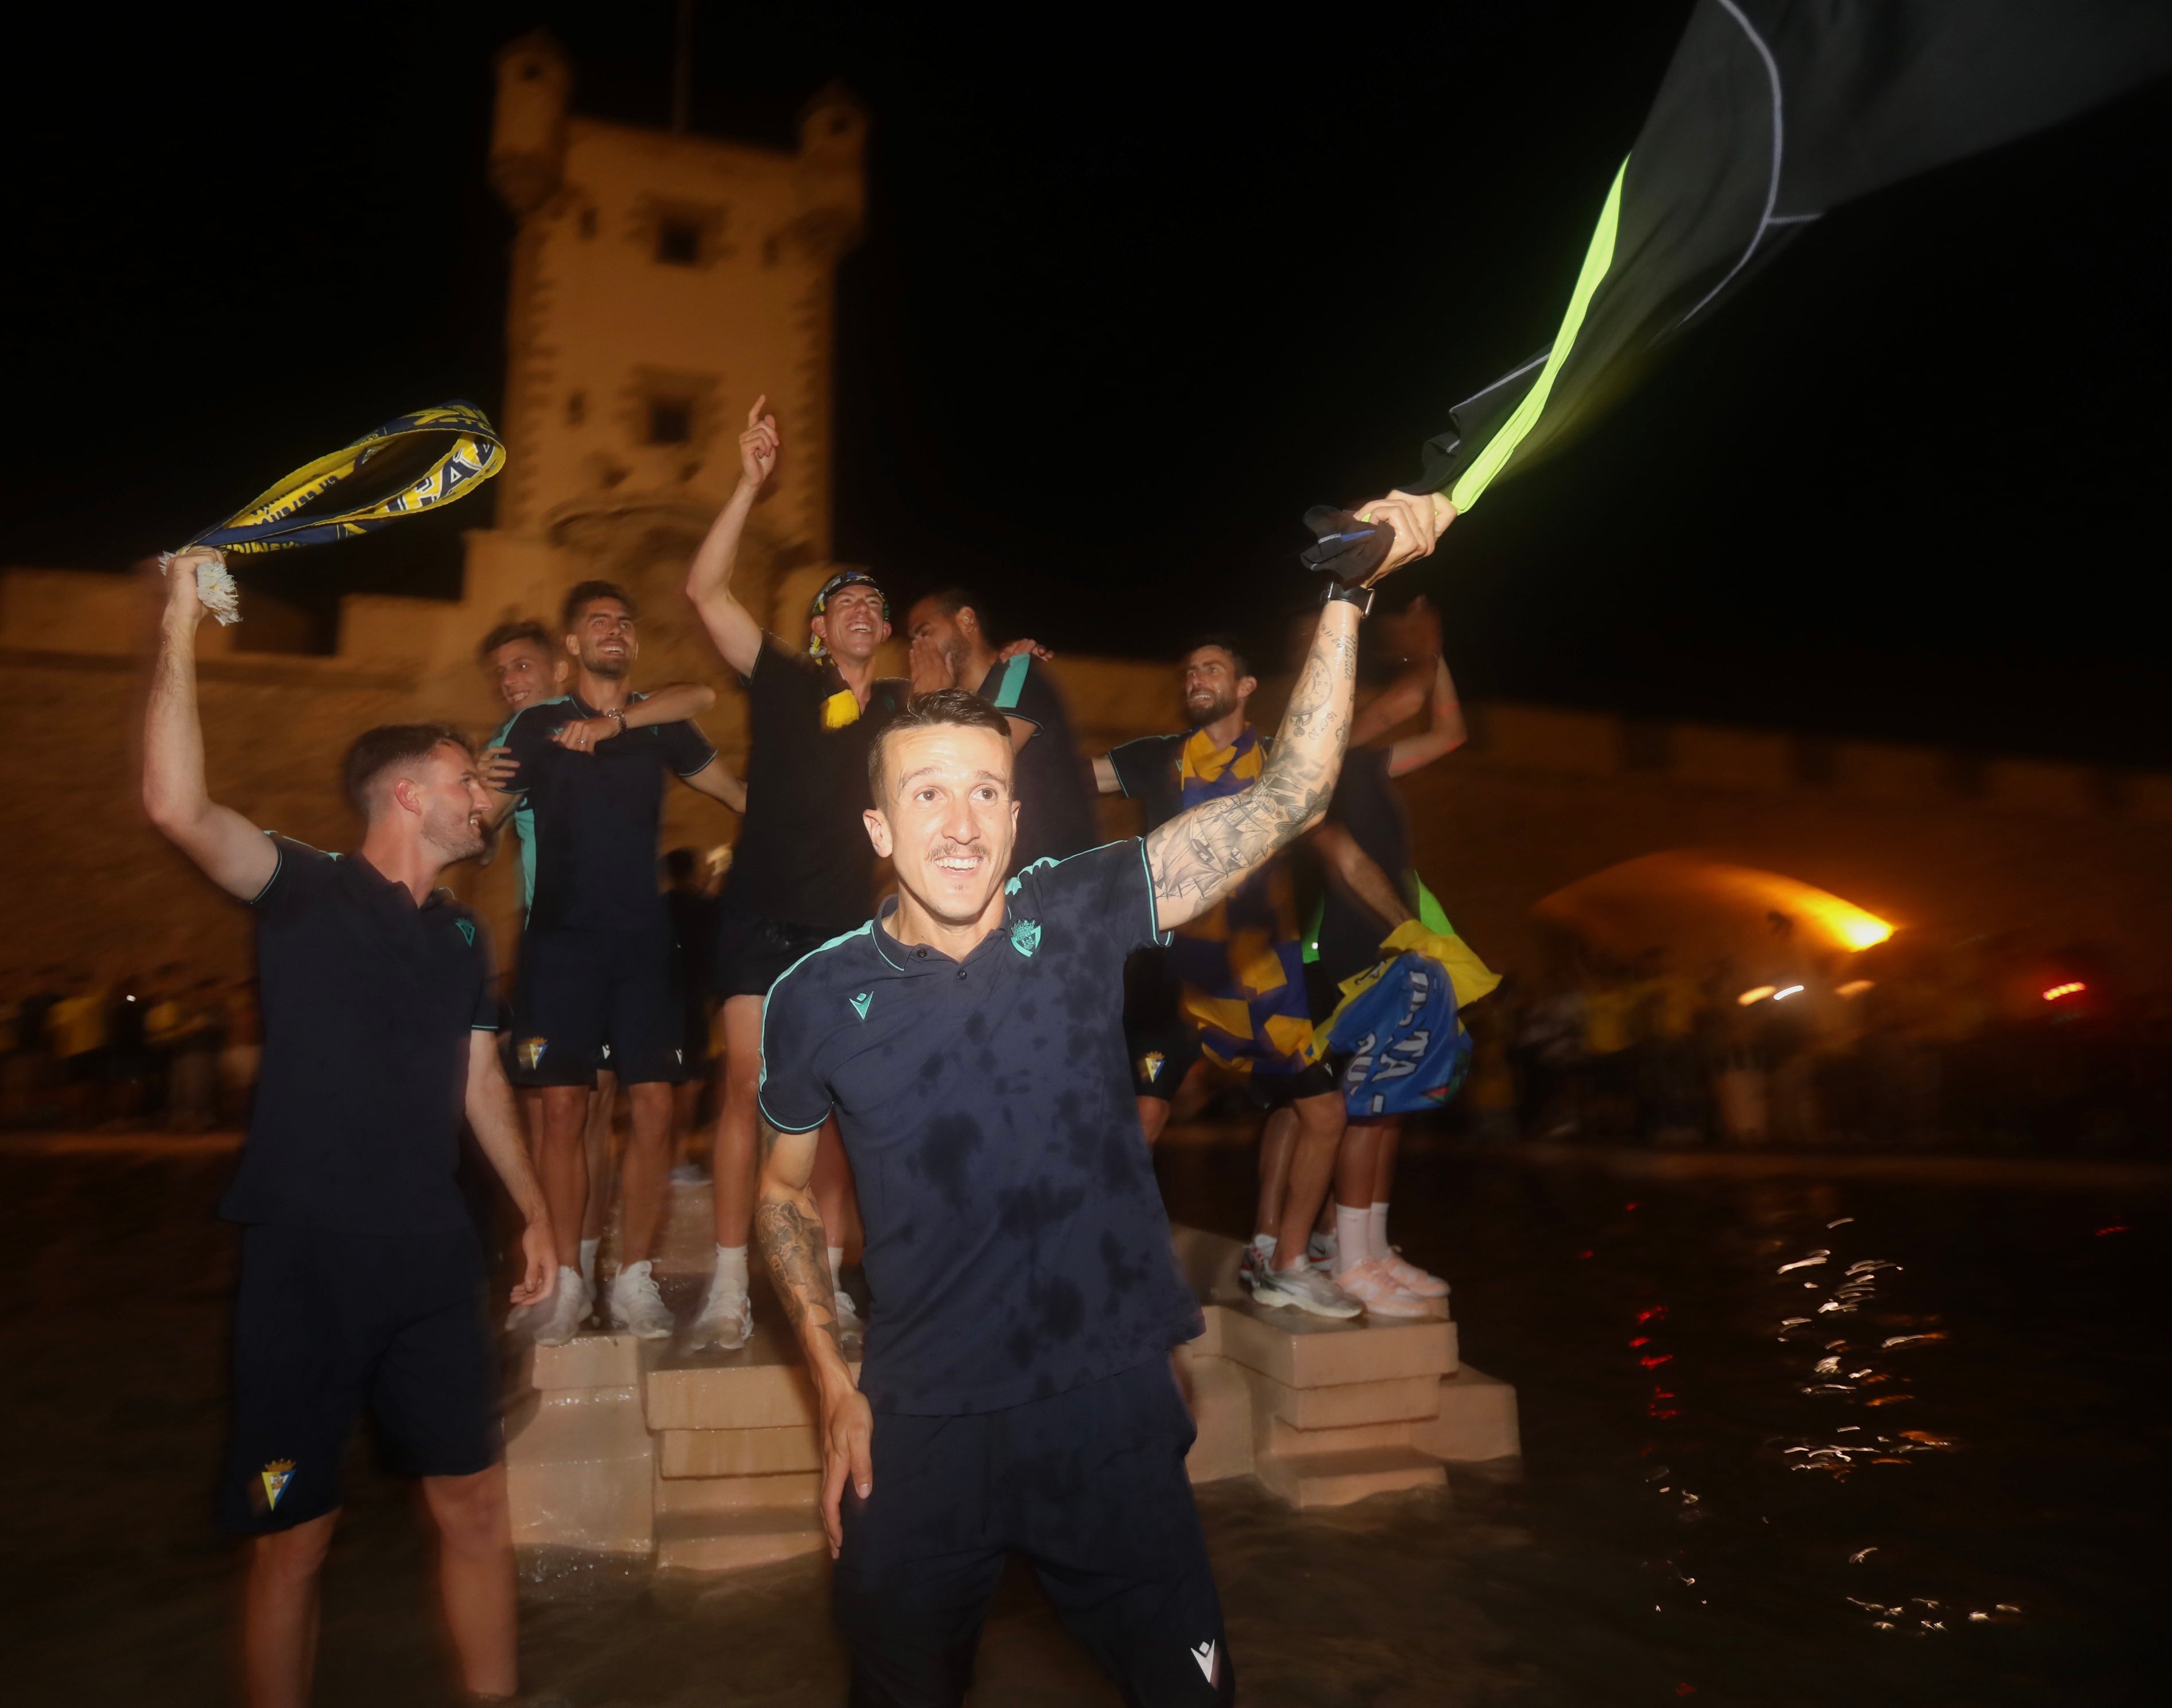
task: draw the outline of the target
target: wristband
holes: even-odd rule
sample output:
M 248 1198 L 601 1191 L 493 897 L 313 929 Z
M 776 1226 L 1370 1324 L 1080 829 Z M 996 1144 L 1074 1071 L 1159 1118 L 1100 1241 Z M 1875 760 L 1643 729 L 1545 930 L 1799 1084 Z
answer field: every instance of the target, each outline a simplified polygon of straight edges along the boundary
M 1338 582 L 1331 583 L 1321 597 L 1320 604 L 1323 607 L 1331 603 L 1346 603 L 1354 607 L 1361 619 L 1370 613 L 1376 589 L 1370 586 L 1350 584 L 1347 585 Z
M 602 715 L 613 720 L 617 724 L 620 733 L 626 733 L 627 722 L 626 714 L 622 708 L 605 708 Z

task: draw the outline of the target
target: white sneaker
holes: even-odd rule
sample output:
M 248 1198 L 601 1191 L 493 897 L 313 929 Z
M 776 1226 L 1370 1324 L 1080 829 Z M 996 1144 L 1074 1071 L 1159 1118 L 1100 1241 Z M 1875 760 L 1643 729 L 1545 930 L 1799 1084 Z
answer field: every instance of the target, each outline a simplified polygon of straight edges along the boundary
M 1288 1269 L 1263 1269 L 1252 1292 L 1256 1302 L 1266 1306 L 1294 1308 L 1327 1318 L 1347 1319 L 1357 1317 L 1363 1307 L 1322 1272 L 1311 1267 L 1308 1260 L 1301 1257 Z
M 745 1345 L 751 1330 L 751 1307 L 746 1288 L 726 1282 L 721 1278 L 712 1278 L 709 1291 L 692 1329 L 688 1345 L 695 1351 L 712 1344 L 724 1351 L 738 1351 Z
M 1444 1279 L 1405 1260 L 1398 1252 L 1378 1260 L 1390 1276 L 1407 1292 L 1423 1298 L 1447 1297 L 1450 1291 L 1449 1284 Z
M 861 1356 L 863 1349 L 864 1324 L 852 1297 L 841 1286 L 835 1289 L 835 1301 L 836 1308 L 836 1324 L 841 1350 L 848 1361 Z
M 610 1327 L 615 1330 L 624 1329 L 642 1340 L 669 1339 L 675 1329 L 675 1319 L 663 1302 L 653 1275 L 650 1260 L 622 1266 L 611 1282 L 608 1296 Z
M 589 1310 L 585 1285 L 578 1269 L 562 1265 L 558 1269 L 556 1294 L 533 1308 L 540 1313 L 534 1320 L 533 1336 L 536 1345 L 551 1346 L 563 1345 L 574 1337 Z
M 1427 1302 L 1401 1288 L 1379 1260 L 1371 1260 L 1336 1277 L 1337 1284 L 1352 1298 L 1361 1302 L 1368 1315 L 1385 1319 L 1413 1319 L 1431 1317 L 1434 1313 Z

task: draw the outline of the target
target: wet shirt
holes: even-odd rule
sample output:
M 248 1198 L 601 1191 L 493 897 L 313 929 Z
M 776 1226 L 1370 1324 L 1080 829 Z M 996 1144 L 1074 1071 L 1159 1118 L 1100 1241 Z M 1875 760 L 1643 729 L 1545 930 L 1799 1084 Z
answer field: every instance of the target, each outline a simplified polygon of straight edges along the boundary
M 535 814 L 535 871 L 527 923 L 531 928 L 589 931 L 654 929 L 665 916 L 656 875 L 658 836 L 666 773 L 691 777 L 714 761 L 714 750 L 696 725 L 685 721 L 627 730 L 581 754 L 552 742 L 551 733 L 565 724 L 600 715 L 574 695 L 525 707 L 510 723 L 503 739 L 519 766 L 513 781 Z
M 1003 922 L 963 960 L 900 943 L 879 919 L 825 945 L 793 967 L 771 991 L 764 1023 L 761 1113 L 778 1130 L 808 1131 L 836 1109 L 866 1227 L 865 1268 L 874 1297 L 860 1387 L 879 1410 L 937 1415 L 987 1412 L 1053 1394 L 1156 1359 L 1201 1331 L 1200 1309 L 1176 1267 L 1168 1222 L 1137 1114 L 1121 1023 L 1123 964 L 1133 947 L 1159 941 L 1142 843 L 1132 839 L 1021 872 L 1007 887 Z
M 1411 865 L 1406 814 L 1390 778 L 1388 749 L 1362 747 L 1348 750 L 1326 814 L 1327 821 L 1341 824 L 1387 878 L 1408 900 L 1407 874 Z M 1382 959 L 1378 946 L 1393 927 L 1331 883 L 1321 897 L 1319 964 L 1332 983 L 1338 983 Z
M 745 680 L 750 712 L 746 814 L 720 900 L 722 915 L 770 918 L 819 930 L 844 931 L 867 920 L 873 903 L 874 857 L 863 817 L 871 801 L 866 768 L 870 738 L 906 702 L 910 685 L 890 678 L 874 682 L 864 712 L 831 669 L 766 637 L 752 673 Z
M 1102 841 L 1091 773 L 1077 750 L 1062 695 L 1044 666 L 1029 653 L 993 665 L 975 691 L 1008 716 L 1033 724 L 1035 733 L 1015 756 L 1014 783 L 1020 809 L 1013 862 L 1018 870 L 1044 858 L 1063 859 L 1098 845 Z
M 406 887 L 384 878 L 359 854 L 334 855 L 275 837 L 280 862 L 253 903 L 265 1039 L 254 1113 L 238 1174 L 220 1204 L 228 1220 L 382 1236 L 449 1233 L 470 1225 L 455 1180 L 471 1032 L 497 1029 L 497 1006 L 488 939 L 470 910 L 438 889 L 418 909 Z

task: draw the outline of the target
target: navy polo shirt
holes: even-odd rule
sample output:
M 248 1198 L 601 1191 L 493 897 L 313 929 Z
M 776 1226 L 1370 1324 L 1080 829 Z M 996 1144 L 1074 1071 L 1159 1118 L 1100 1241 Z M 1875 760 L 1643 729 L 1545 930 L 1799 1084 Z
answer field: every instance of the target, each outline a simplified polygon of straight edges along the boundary
M 520 794 L 535 813 L 534 872 L 527 925 L 537 930 L 655 930 L 666 918 L 656 875 L 657 846 L 666 770 L 683 778 L 696 774 L 714 760 L 714 749 L 695 724 L 685 721 L 626 730 L 583 754 L 561 746 L 550 738 L 563 724 L 600 715 L 571 695 L 524 708 L 505 729 L 501 740 L 519 765 L 510 792 Z
M 264 1044 L 254 1112 L 239 1171 L 219 1206 L 226 1219 L 376 1235 L 448 1233 L 471 1225 L 454 1179 L 472 1031 L 497 1029 L 497 1006 L 488 938 L 470 912 L 440 889 L 418 909 L 406 886 L 382 877 L 360 854 L 335 855 L 275 836 L 279 864 L 254 902 Z
M 932 948 L 901 944 L 878 919 L 805 956 L 771 988 L 764 1018 L 761 1113 L 780 1131 L 809 1131 L 836 1109 L 866 1227 L 865 1268 L 874 1300 L 859 1387 L 877 1410 L 933 1415 L 992 1411 L 1053 1394 L 1164 1356 L 1202 1329 L 1198 1305 L 1176 1267 L 1168 1222 L 1138 1120 L 1121 1028 L 1123 962 L 1135 947 L 1160 941 L 1143 844 L 1135 838 L 1027 868 L 1008 884 L 1003 922 L 960 963 Z

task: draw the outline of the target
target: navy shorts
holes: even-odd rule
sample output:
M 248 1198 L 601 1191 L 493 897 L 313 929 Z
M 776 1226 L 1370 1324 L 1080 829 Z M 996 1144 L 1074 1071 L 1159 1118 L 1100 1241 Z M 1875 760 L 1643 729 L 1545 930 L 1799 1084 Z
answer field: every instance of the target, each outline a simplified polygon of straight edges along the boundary
M 513 1031 L 514 1082 L 531 1088 L 594 1085 L 599 1069 L 611 1071 L 621 1085 L 681 1082 L 688 1077 L 685 1003 L 679 988 L 671 932 L 667 924 L 649 932 L 529 930 L 523 937 Z
M 714 964 L 714 990 L 720 1000 L 748 996 L 766 997 L 771 987 L 793 964 L 839 935 L 836 932 L 761 915 L 720 916 Z
M 1185 1078 L 1202 1056 L 1202 1050 L 1197 1032 L 1180 1018 L 1164 1026 L 1135 1030 L 1126 1028 L 1126 1043 L 1132 1074 L 1135 1095 L 1172 1103 Z
M 340 1467 L 357 1418 L 366 1410 L 376 1419 L 399 1471 L 417 1476 L 467 1476 L 495 1464 L 502 1455 L 495 1353 L 484 1311 L 485 1263 L 473 1231 L 401 1236 L 347 1234 L 285 1225 L 253 1224 L 245 1229 L 233 1335 L 234 1418 L 216 1501 L 219 1527 L 239 1535 L 274 1533 L 325 1515 L 341 1505 Z
M 1217 1593 L 1184 1461 L 1195 1432 L 1167 1362 L 1159 1360 L 1046 1399 L 992 1413 L 932 1416 L 876 1412 L 872 1443 L 873 1491 L 863 1501 L 848 1487 L 842 1506 L 843 1547 L 832 1576 L 832 1609 L 852 1652 L 853 1708 L 919 1708 L 960 1704 L 969 1687 L 985 1614 L 1011 1550 L 1027 1555 L 1063 1624 L 1136 1705 L 1199 1708 L 1232 1701 L 1235 1685 Z

